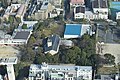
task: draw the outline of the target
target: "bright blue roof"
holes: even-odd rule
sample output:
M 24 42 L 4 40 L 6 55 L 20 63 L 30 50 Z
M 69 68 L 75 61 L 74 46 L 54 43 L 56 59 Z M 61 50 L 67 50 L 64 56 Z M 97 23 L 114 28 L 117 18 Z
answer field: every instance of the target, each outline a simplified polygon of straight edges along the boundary
M 120 4 L 120 2 L 116 1 L 112 1 L 114 2 L 110 2 L 114 5 L 116 5 Z
M 111 8 L 117 9 L 120 10 L 120 2 L 116 2 L 114 1 L 112 2 L 111 3 Z
M 66 24 L 66 28 L 64 34 L 65 35 L 79 35 L 79 37 L 81 33 L 81 29 L 82 25 L 80 24 Z

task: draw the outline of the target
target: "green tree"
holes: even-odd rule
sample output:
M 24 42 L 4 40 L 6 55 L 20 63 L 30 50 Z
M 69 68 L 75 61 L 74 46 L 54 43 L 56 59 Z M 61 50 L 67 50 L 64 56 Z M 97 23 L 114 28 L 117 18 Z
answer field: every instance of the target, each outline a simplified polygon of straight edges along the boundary
M 115 57 L 112 55 L 107 53 L 107 54 L 104 55 L 105 59 L 105 63 L 108 64 L 115 64 Z
M 92 54 L 89 58 L 89 59 L 91 62 L 94 72 L 97 73 L 99 67 L 103 64 L 104 64 L 104 59 L 100 56 L 102 55 L 96 54 Z
M 66 53 L 66 59 L 68 59 L 69 63 L 71 63 L 75 64 L 76 62 L 77 55 L 81 53 L 81 51 L 79 47 L 75 46 L 72 48 L 67 50 Z
M 14 17 L 11 16 L 10 15 L 8 20 L 10 23 L 12 25 L 14 21 Z
M 22 29 L 27 29 L 27 24 L 23 24 L 22 27 Z
M 35 36 L 31 36 L 28 42 L 28 46 L 32 46 L 34 42 L 35 44 L 36 40 L 34 37 Z
M 21 61 L 26 62 L 33 62 L 35 57 L 35 53 L 32 49 L 31 47 L 29 47 L 25 48 L 23 51 L 22 49 L 21 56 Z

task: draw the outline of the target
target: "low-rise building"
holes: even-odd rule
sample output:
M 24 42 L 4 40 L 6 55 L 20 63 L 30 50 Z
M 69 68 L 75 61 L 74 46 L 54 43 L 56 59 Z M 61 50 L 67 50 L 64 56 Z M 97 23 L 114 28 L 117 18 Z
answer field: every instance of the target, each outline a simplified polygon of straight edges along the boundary
M 55 9 L 55 6 L 52 5 L 49 1 L 43 1 L 41 7 L 40 6 L 38 10 L 36 9 L 37 6 L 35 5 L 32 7 L 30 11 L 32 12 L 27 16 L 37 20 L 43 20 L 49 18 L 49 13 Z M 32 8 L 34 8 L 33 10 Z M 36 10 L 35 10 L 36 9 Z
M 66 64 L 56 65 L 49 65 L 45 63 L 43 63 L 39 65 L 33 64 L 31 65 L 29 71 L 29 80 L 41 79 L 42 80 L 92 80 L 92 67 L 90 66 L 78 66 Z
M 8 19 L 10 15 L 16 15 L 14 16 L 21 18 L 22 20 L 26 11 L 26 5 L 24 4 L 11 4 L 10 7 L 9 5 L 5 11 L 5 14 L 3 16 L 4 19 Z
M 21 18 L 22 21 L 24 16 L 24 15 L 26 11 L 26 7 L 25 4 L 21 4 L 21 5 L 18 10 L 16 14 L 16 17 Z
M 16 45 L 27 44 L 28 40 L 30 37 L 32 33 L 31 31 L 23 30 L 18 30 L 20 31 L 14 30 L 13 34 L 11 35 L 4 33 L 6 32 L 0 31 L 0 45 Z
M 57 35 L 53 35 L 43 40 L 44 50 L 44 52 L 45 54 L 50 53 L 52 55 L 56 54 L 57 52 L 58 54 L 60 44 L 60 40 L 61 41 L 59 36 Z
M 74 7 L 74 19 L 84 19 L 82 18 L 87 19 L 108 19 L 108 9 L 107 0 L 106 1 L 102 0 L 93 0 L 92 2 L 91 0 L 92 6 L 92 11 L 91 8 L 88 8 L 83 5 L 77 6 Z
M 92 34 L 91 26 L 88 24 L 66 24 L 66 26 L 64 34 L 64 38 L 68 39 L 73 38 L 79 38 L 86 33 L 90 34 L 91 36 Z

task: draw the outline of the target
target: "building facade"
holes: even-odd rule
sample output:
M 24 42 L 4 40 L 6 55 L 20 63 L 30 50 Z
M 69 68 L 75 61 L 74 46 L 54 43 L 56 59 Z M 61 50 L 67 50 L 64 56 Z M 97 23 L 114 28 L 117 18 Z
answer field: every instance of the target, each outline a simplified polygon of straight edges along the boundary
M 30 66 L 29 73 L 29 80 L 35 80 L 39 78 L 39 79 L 44 80 L 92 80 L 92 67 L 90 66 L 81 66 L 69 65 L 65 64 L 67 65 L 64 64 L 60 65 L 49 65 L 45 63 L 43 63 L 40 65 L 33 64 Z

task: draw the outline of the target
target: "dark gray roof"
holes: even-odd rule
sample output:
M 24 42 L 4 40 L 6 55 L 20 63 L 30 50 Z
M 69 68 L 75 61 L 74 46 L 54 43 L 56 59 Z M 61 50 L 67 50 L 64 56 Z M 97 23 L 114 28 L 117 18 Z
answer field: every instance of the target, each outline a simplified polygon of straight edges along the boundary
M 98 0 L 94 0 L 93 2 L 92 0 L 92 7 L 95 8 L 99 8 L 99 5 Z
M 108 7 L 107 4 L 107 0 L 93 0 L 92 3 L 92 7 L 95 8 L 107 8 Z
M 30 32 L 28 31 L 19 31 L 21 32 L 17 32 L 14 38 L 15 39 L 27 39 L 30 34 Z
M 82 12 L 80 13 L 85 13 L 85 7 L 81 6 L 77 6 L 79 7 L 76 7 L 76 13 Z
M 58 45 L 59 47 L 60 37 L 57 35 L 52 35 L 54 36 L 50 36 L 49 38 L 44 39 L 43 46 L 44 44 L 44 51 L 46 52 L 52 50 L 53 50 L 57 51 Z M 48 47 L 47 42 L 49 40 L 53 41 L 52 42 L 52 46 Z

